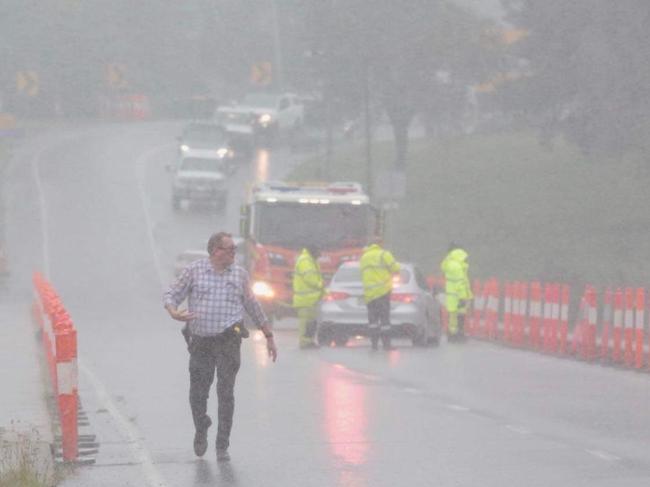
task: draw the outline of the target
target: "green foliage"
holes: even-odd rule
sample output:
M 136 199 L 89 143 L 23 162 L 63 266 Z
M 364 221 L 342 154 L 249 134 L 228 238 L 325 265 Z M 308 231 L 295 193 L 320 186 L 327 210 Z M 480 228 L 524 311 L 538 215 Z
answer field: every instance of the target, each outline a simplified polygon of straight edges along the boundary
M 47 455 L 49 455 L 49 448 L 40 441 L 36 431 L 28 432 L 21 432 L 0 430 L 0 487 L 45 487 L 52 482 L 53 473 L 50 469 L 52 465 L 37 465 L 38 460 L 43 458 L 43 449 L 47 447 Z
M 395 166 L 406 165 L 408 140 L 407 135 L 408 127 L 416 113 L 423 113 L 431 120 L 431 114 L 440 112 L 439 99 L 454 100 L 453 96 L 447 96 L 455 87 L 483 79 L 489 65 L 480 41 L 481 35 L 486 26 L 472 15 L 451 3 L 440 0 L 397 1 L 393 0 L 381 0 L 370 2 L 363 0 L 346 1 L 346 8 L 335 7 L 333 2 L 321 2 L 319 8 L 320 15 L 314 17 L 315 43 L 323 54 L 323 83 L 329 90 L 329 96 L 341 100 L 341 104 L 360 112 L 365 89 L 373 99 L 370 103 L 386 111 L 395 131 L 396 145 Z M 455 97 L 456 102 L 445 107 L 446 114 L 460 113 L 465 104 L 462 98 Z M 445 73 L 448 80 L 444 83 L 439 82 L 438 73 Z
M 644 151 L 639 150 L 623 158 L 596 157 L 586 158 L 575 145 L 559 141 L 552 151 L 541 147 L 532 131 L 497 135 L 478 135 L 431 141 L 422 139 L 413 141 L 407 176 L 406 197 L 399 202 L 399 208 L 388 213 L 387 242 L 400 258 L 418 263 L 425 272 L 438 272 L 438 265 L 450 241 L 457 241 L 466 246 L 472 258 L 472 275 L 481 278 L 493 276 L 526 279 L 564 280 L 582 285 L 586 282 L 643 284 L 650 266 L 645 266 L 646 239 L 634 238 L 643 227 L 650 199 L 646 187 L 649 174 Z M 345 151 L 341 150 L 332 161 L 332 173 L 340 180 L 365 181 L 365 163 L 362 147 L 350 147 Z M 377 143 L 373 147 L 375 173 L 391 163 L 392 143 Z M 295 179 L 318 179 L 321 161 L 315 158 L 299 168 L 290 176 Z
M 45 487 L 45 485 L 39 478 L 37 474 L 27 467 L 21 467 L 20 469 L 11 471 L 0 476 L 0 487 Z
M 595 152 L 620 154 L 646 139 L 648 135 L 646 121 L 650 112 L 650 51 L 646 47 L 650 42 L 648 23 L 650 16 L 650 3 L 644 0 L 627 0 L 623 2 L 604 0 L 545 1 L 523 0 L 510 3 L 511 17 L 517 26 L 528 31 L 526 38 L 513 46 L 514 54 L 529 61 L 531 76 L 516 83 L 515 90 L 504 96 L 508 107 L 528 115 L 528 121 L 540 129 L 547 138 L 558 132 L 576 143 L 587 153 Z

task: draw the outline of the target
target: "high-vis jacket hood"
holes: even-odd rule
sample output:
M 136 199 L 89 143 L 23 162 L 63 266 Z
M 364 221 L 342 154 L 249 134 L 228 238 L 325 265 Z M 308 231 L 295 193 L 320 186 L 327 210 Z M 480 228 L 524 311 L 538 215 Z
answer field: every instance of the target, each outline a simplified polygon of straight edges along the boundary
M 371 301 L 391 292 L 392 288 L 392 275 L 400 271 L 400 267 L 390 252 L 384 249 L 377 244 L 373 244 L 368 247 L 366 247 L 360 261 L 360 265 L 364 290 L 364 298 L 366 302 Z
M 316 305 L 322 297 L 324 288 L 324 284 L 319 265 L 307 249 L 303 249 L 296 261 L 293 278 L 293 307 L 299 308 L 302 307 L 310 307 Z

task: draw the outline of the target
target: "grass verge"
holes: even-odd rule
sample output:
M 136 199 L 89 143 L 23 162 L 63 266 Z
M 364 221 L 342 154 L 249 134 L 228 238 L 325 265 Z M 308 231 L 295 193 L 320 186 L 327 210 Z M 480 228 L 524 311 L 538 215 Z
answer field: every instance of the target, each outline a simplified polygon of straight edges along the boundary
M 0 487 L 44 487 L 53 485 L 54 479 L 54 471 L 48 444 L 39 440 L 38 431 L 22 432 L 2 430 L 0 434 Z
M 388 216 L 387 242 L 399 258 L 415 262 L 426 272 L 438 272 L 438 266 L 450 241 L 461 242 L 470 252 L 472 273 L 476 277 L 496 276 L 507 279 L 562 281 L 579 285 L 586 282 L 604 285 L 644 285 L 650 269 L 646 256 L 650 253 L 650 221 L 646 210 L 650 203 L 650 170 L 641 151 L 619 158 L 587 158 L 574 147 L 559 140 L 552 148 L 541 147 L 532 133 L 515 133 L 466 136 L 434 141 L 423 139 L 411 142 L 406 185 L 406 196 Z M 331 163 L 331 174 L 336 174 L 336 180 L 355 180 L 365 182 L 366 170 L 363 144 L 338 149 Z M 394 157 L 393 142 L 381 142 L 373 145 L 373 173 L 389 167 Z M 323 158 L 313 158 L 298 167 L 289 177 L 296 180 L 315 179 L 322 173 Z

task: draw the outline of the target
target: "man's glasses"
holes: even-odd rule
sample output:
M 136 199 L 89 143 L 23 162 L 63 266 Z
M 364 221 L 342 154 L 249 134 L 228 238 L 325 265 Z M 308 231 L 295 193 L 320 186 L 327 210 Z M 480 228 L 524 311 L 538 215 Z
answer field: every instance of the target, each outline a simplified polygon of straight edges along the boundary
M 236 250 L 236 246 L 217 246 L 218 249 L 228 252 L 233 252 Z

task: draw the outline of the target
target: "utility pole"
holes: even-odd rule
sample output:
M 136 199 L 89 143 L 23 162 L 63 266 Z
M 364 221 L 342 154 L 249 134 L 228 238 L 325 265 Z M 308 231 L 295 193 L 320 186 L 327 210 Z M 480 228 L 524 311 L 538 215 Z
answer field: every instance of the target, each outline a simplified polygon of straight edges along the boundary
M 366 178 L 368 195 L 372 200 L 373 187 L 372 150 L 370 111 L 370 98 L 369 75 L 369 64 L 368 59 L 364 60 L 363 73 L 363 93 L 364 115 L 365 136 L 366 168 Z
M 273 77 L 275 81 L 275 85 L 280 93 L 284 91 L 283 67 L 282 46 L 281 48 L 280 34 L 278 10 L 276 4 L 276 0 L 270 0 L 272 13 L 274 62 L 275 66 L 273 70 Z

